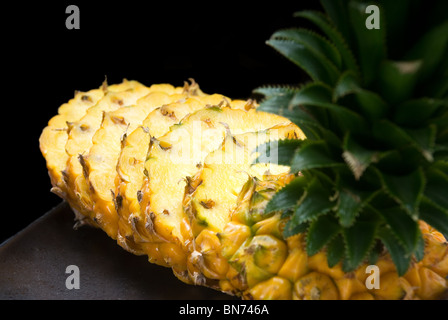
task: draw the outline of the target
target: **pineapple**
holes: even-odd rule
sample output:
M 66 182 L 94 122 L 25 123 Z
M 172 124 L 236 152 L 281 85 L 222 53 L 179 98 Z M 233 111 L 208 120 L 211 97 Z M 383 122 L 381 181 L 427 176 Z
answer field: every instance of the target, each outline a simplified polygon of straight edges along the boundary
M 95 133 L 92 138 L 92 145 L 88 153 L 82 155 L 82 160 L 83 170 L 86 174 L 86 179 L 90 188 L 85 190 L 86 194 L 84 197 L 89 199 L 92 204 L 92 212 L 94 212 L 94 221 L 100 224 L 112 238 L 117 239 L 117 229 L 118 217 L 115 206 L 115 181 L 117 173 L 116 169 L 121 147 L 121 142 L 127 132 L 131 132 L 141 125 L 143 121 L 150 112 L 164 105 L 187 97 L 182 87 L 174 88 L 172 85 L 154 85 L 149 88 L 149 93 L 137 100 L 135 105 L 124 106 L 112 111 L 104 112 L 100 128 Z
M 210 256 L 209 243 L 213 242 L 212 237 L 218 238 L 220 245 L 216 245 L 218 256 L 214 261 L 226 260 L 227 264 L 217 286 L 220 290 L 249 299 L 343 300 L 404 299 L 437 299 L 448 287 L 446 278 L 448 274 L 448 246 L 442 235 L 422 221 L 419 223 L 425 244 L 424 258 L 419 261 L 413 261 L 406 273 L 400 276 L 389 252 L 385 249 L 380 252 L 375 263 L 380 271 L 380 289 L 368 289 L 366 282 L 368 275 L 365 268 L 371 263 L 366 261 L 353 270 L 348 271 L 340 260 L 337 264 L 329 264 L 328 260 L 329 250 L 322 250 L 312 255 L 307 254 L 307 233 L 300 233 L 284 238 L 285 226 L 289 221 L 276 212 L 266 213 L 265 209 L 280 190 L 285 190 L 285 182 L 273 181 L 260 181 L 255 177 L 248 180 L 239 197 L 239 202 L 232 215 L 232 220 L 226 224 L 221 232 L 209 235 L 207 240 L 197 239 L 202 243 L 196 248 L 205 248 L 206 256 Z M 294 181 L 286 182 L 286 186 L 295 185 Z
M 290 121 L 282 117 L 256 111 L 252 108 L 247 111 L 245 109 L 232 108 L 226 105 L 206 107 L 187 116 L 178 124 L 171 127 L 169 132 L 155 140 L 151 144 L 144 170 L 145 175 L 141 190 L 140 215 L 134 216 L 133 221 L 143 240 L 150 248 L 154 248 L 154 243 L 160 243 L 168 247 L 168 251 L 175 250 L 178 254 L 178 259 L 173 259 L 169 252 L 164 254 L 165 250 L 158 250 L 163 253 L 159 259 L 163 259 L 167 265 L 173 266 L 173 270 L 179 277 L 183 278 L 186 271 L 186 256 L 192 243 L 191 226 L 183 210 L 183 199 L 185 190 L 191 187 L 192 178 L 202 167 L 206 156 L 221 145 L 224 140 L 228 130 L 241 134 L 251 130 L 264 130 L 279 125 L 290 124 Z
M 76 92 L 74 98 L 60 107 L 58 111 L 58 115 L 54 116 L 48 123 L 48 126 L 43 131 L 39 140 L 39 144 L 41 152 L 47 161 L 46 162 L 48 171 L 53 188 L 52 191 L 63 197 L 65 188 L 62 176 L 62 172 L 65 168 L 67 162 L 68 156 L 65 151 L 65 147 L 68 137 L 68 132 L 70 123 L 79 120 L 85 113 L 87 109 L 94 105 L 103 97 L 104 91 L 100 88 L 91 90 L 88 92 Z
M 205 159 L 200 171 L 189 182 L 184 201 L 184 211 L 187 212 L 194 235 L 197 236 L 203 228 L 219 232 L 228 221 L 228 217 L 221 213 L 226 212 L 232 212 L 237 202 L 237 197 L 249 176 L 264 180 L 271 176 L 288 175 L 289 167 L 275 165 L 276 158 L 270 164 L 261 163 L 251 166 L 257 155 L 252 152 L 257 146 L 268 141 L 273 142 L 282 139 L 304 137 L 302 132 L 293 124 L 273 126 L 267 130 L 243 133 L 234 135 L 229 129 L 220 148 L 209 153 Z
M 447 141 L 448 88 L 447 84 L 448 22 L 434 19 L 428 31 L 409 48 L 394 48 L 398 30 L 405 30 L 406 16 L 395 22 L 390 12 L 416 10 L 409 3 L 375 2 L 381 9 L 381 28 L 370 30 L 365 27 L 366 3 L 359 1 L 321 0 L 325 12 L 303 11 L 295 15 L 317 25 L 324 35 L 303 29 L 286 29 L 275 32 L 267 43 L 306 72 L 312 80 L 301 86 L 268 86 L 255 89 L 254 93 L 263 96 L 261 102 L 234 100 L 218 94 L 203 94 L 195 82 L 178 89 L 166 84 L 146 87 L 136 82 L 125 82 L 117 89 L 92 90 L 89 105 L 79 95 L 59 111 L 61 120 L 53 120 L 41 135 L 41 149 L 46 160 L 53 188 L 68 201 L 80 218 L 102 229 L 125 249 L 135 254 L 147 255 L 149 261 L 170 268 L 182 282 L 208 286 L 245 299 L 348 300 L 437 299 L 448 291 L 448 204 L 445 195 L 448 185 Z M 374 286 L 368 270 L 377 267 L 379 286 Z
M 252 101 L 232 100 L 220 94 L 203 94 L 199 89 L 199 85 L 192 80 L 191 86 L 186 83 L 184 87 L 185 98 L 175 102 L 163 105 L 149 113 L 141 125 L 130 133 L 125 135 L 121 144 L 121 149 L 116 167 L 117 173 L 115 180 L 115 203 L 118 215 L 118 241 L 126 250 L 140 254 L 144 254 L 143 250 L 137 243 L 145 240 L 139 235 L 144 233 L 136 231 L 136 222 L 140 216 L 141 189 L 144 178 L 144 163 L 147 158 L 151 140 L 157 139 L 167 132 L 168 132 L 171 126 L 176 124 L 189 114 L 208 106 L 227 104 L 233 108 L 249 110 L 254 107 Z
M 125 80 L 124 83 L 108 86 L 106 80 L 103 84 L 102 87 L 85 92 L 76 91 L 73 99 L 61 106 L 58 111 L 58 115 L 54 116 L 48 123 L 48 126 L 43 131 L 40 137 L 39 142 L 40 149 L 46 160 L 48 171 L 53 187 L 52 191 L 62 196 L 65 194 L 66 190 L 64 181 L 62 175 L 66 167 L 68 156 L 65 150 L 65 144 L 67 143 L 69 131 L 73 123 L 81 119 L 89 108 L 95 105 L 99 100 L 103 98 L 105 91 L 119 91 L 126 90 L 129 82 Z
M 68 157 L 66 165 L 62 172 L 64 183 L 67 185 L 65 198 L 74 210 L 79 218 L 80 223 L 88 223 L 94 225 L 102 222 L 95 218 L 93 211 L 93 204 L 90 198 L 88 179 L 88 171 L 87 171 L 84 157 L 92 145 L 92 139 L 96 131 L 100 128 L 104 112 L 112 111 L 124 106 L 130 106 L 135 104 L 137 100 L 150 92 L 150 89 L 136 81 L 124 81 L 122 85 L 118 86 L 116 91 L 111 90 L 107 90 L 102 98 L 93 106 L 89 108 L 81 119 L 70 124 L 68 137 L 65 147 Z M 114 230 L 110 229 L 107 234 L 114 237 Z

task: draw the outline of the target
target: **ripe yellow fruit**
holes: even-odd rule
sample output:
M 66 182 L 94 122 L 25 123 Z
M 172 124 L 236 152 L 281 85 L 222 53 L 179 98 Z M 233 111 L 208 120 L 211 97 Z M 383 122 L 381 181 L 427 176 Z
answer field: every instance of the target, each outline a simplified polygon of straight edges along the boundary
M 285 239 L 282 234 L 287 221 L 281 212 L 265 213 L 264 208 L 273 195 L 293 179 L 287 165 L 253 163 L 257 156 L 256 147 L 282 139 L 305 139 L 301 130 L 286 118 L 258 111 L 255 101 L 234 100 L 219 94 L 204 94 L 194 82 L 178 88 L 165 83 L 147 87 L 137 82 L 125 80 L 122 84 L 106 86 L 84 93 L 77 93 L 72 100 L 60 107 L 58 115 L 51 119 L 40 137 L 40 146 L 45 159 L 54 191 L 71 205 L 81 223 L 86 223 L 102 229 L 121 246 L 134 254 L 147 255 L 149 262 L 171 268 L 176 277 L 186 283 L 208 286 L 245 299 L 294 299 L 305 300 L 341 299 L 345 300 L 398 299 L 436 299 L 448 289 L 448 244 L 442 235 L 421 221 L 420 226 L 425 242 L 425 253 L 422 261 L 414 261 L 404 277 L 399 277 L 389 254 L 384 252 L 375 264 L 380 271 L 380 288 L 367 289 L 366 262 L 350 273 L 344 272 L 341 262 L 330 268 L 324 249 L 309 257 L 305 249 L 305 234 L 299 234 Z

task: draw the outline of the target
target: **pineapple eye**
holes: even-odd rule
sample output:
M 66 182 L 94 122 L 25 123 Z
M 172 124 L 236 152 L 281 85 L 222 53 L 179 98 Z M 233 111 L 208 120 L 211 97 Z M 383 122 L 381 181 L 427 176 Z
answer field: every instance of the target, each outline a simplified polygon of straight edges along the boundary
M 114 124 L 121 125 L 127 125 L 126 121 L 125 121 L 124 117 L 114 116 L 113 116 L 110 118 Z
M 214 207 L 215 206 L 215 202 L 212 200 L 208 200 L 206 201 L 200 201 L 200 204 L 206 209 L 210 209 Z
M 160 141 L 159 144 L 160 148 L 165 151 L 166 151 L 172 148 L 172 145 L 171 144 L 164 141 Z
M 87 95 L 83 95 L 81 98 L 82 101 L 87 102 L 93 102 L 91 97 Z

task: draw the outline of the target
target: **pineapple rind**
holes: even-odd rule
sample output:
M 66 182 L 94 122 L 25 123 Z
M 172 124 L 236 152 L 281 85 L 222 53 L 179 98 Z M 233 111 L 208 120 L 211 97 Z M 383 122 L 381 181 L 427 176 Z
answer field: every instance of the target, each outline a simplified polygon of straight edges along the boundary
M 348 273 L 343 272 L 341 262 L 333 267 L 328 267 L 326 253 L 322 251 L 313 256 L 307 256 L 305 248 L 305 239 L 302 233 L 286 239 L 288 247 L 288 254 L 280 270 L 269 278 L 248 288 L 241 284 L 253 277 L 247 269 L 239 272 L 246 276 L 244 280 L 239 282 L 236 286 L 228 285 L 232 276 L 228 275 L 221 289 L 232 292 L 243 298 L 258 299 L 269 299 L 273 293 L 264 291 L 259 288 L 272 286 L 271 281 L 280 277 L 285 280 L 286 285 L 275 287 L 280 291 L 293 286 L 292 299 L 341 299 L 345 300 L 370 299 L 384 300 L 411 299 L 435 299 L 448 289 L 448 281 L 446 277 L 448 273 L 448 244 L 441 234 L 435 230 L 429 228 L 424 222 L 420 222 L 426 245 L 424 259 L 415 262 L 403 277 L 399 277 L 390 255 L 385 251 L 376 263 L 380 272 L 380 289 L 367 289 L 366 282 L 368 275 L 366 271 L 367 264 L 362 265 L 352 272 Z M 251 235 L 245 234 L 247 241 L 241 240 L 241 233 L 238 241 L 242 244 L 234 255 L 228 259 L 230 264 L 249 259 L 253 259 L 253 251 L 249 250 Z M 227 236 L 225 228 L 220 234 L 220 239 L 227 239 L 236 236 L 234 232 Z M 240 230 L 245 224 L 238 221 L 230 221 L 232 231 L 240 224 Z M 238 210 L 246 211 L 245 203 L 240 203 L 233 217 L 239 217 Z M 222 241 L 222 253 L 227 243 Z

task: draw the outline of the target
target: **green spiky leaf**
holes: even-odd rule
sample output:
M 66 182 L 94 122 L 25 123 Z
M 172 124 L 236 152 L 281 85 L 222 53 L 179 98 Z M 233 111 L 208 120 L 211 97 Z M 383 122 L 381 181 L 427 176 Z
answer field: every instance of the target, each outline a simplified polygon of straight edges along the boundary
M 335 204 L 332 199 L 332 195 L 329 188 L 324 186 L 322 182 L 318 178 L 313 178 L 310 182 L 306 189 L 306 191 L 302 198 L 302 200 L 293 214 L 292 218 L 295 224 L 300 224 L 314 219 L 323 214 L 327 213 L 333 208 Z
M 318 168 L 340 166 L 342 165 L 342 162 L 334 157 L 328 147 L 325 141 L 320 140 L 316 141 L 308 140 L 304 140 L 303 145 L 295 151 L 290 164 L 292 172 L 296 172 L 309 169 Z
M 424 194 L 426 198 L 427 198 L 434 203 L 437 203 L 443 207 L 448 209 L 448 172 L 444 172 L 442 168 L 433 167 L 428 170 L 426 174 L 427 176 L 427 182 Z
M 339 189 L 338 205 L 337 206 L 336 213 L 339 219 L 340 223 L 343 227 L 348 227 L 352 226 L 356 218 L 362 210 L 369 202 L 380 191 L 362 191 L 346 185 Z
M 310 257 L 315 254 L 319 251 L 334 237 L 338 234 L 341 228 L 336 219 L 328 215 L 318 217 L 315 221 L 311 222 L 308 230 L 306 242 L 306 247 L 307 253 Z
M 362 145 L 358 144 L 349 132 L 345 136 L 343 147 L 344 151 L 342 155 L 345 161 L 352 172 L 356 180 L 359 180 L 364 172 L 369 166 L 371 164 L 378 161 L 380 154 L 378 151 L 366 149 Z
M 414 220 L 418 218 L 419 212 L 418 208 L 423 195 L 424 188 L 426 182 L 423 170 L 419 169 L 406 175 L 394 175 L 382 174 L 381 179 L 382 177 L 383 186 L 386 191 Z
M 386 60 L 381 63 L 379 70 L 378 84 L 382 97 L 388 102 L 392 104 L 402 103 L 402 102 L 411 97 L 418 79 L 419 72 L 422 64 L 422 60 L 406 61 L 394 61 Z
M 332 116 L 332 123 L 324 123 L 321 119 L 320 124 L 326 127 L 331 126 L 333 122 L 337 124 L 339 129 L 351 130 L 355 132 L 363 132 L 367 127 L 366 120 L 354 111 L 344 106 L 332 103 L 332 94 L 331 89 L 324 85 L 319 83 L 313 83 L 306 86 L 301 90 L 295 94 L 293 101 L 293 105 L 306 105 L 311 112 L 317 112 L 320 110 L 328 111 Z
M 352 71 L 355 75 L 359 75 L 359 71 L 354 57 L 342 35 L 337 30 L 321 13 L 314 11 L 303 11 L 294 13 L 294 16 L 306 19 L 312 22 L 320 28 L 324 33 L 332 42 L 338 50 L 340 52 L 344 66 L 348 69 Z
M 376 264 L 383 250 L 383 246 L 382 246 L 380 241 L 378 240 L 376 240 L 375 244 L 371 250 L 370 251 L 367 258 L 367 262 L 369 265 L 373 265 Z
M 304 45 L 314 52 L 315 54 L 320 56 L 321 59 L 328 59 L 333 65 L 335 69 L 339 70 L 341 67 L 341 57 L 339 53 L 332 43 L 331 43 L 326 39 L 316 33 L 306 29 L 298 28 L 293 28 L 289 29 L 284 29 L 276 31 L 270 38 L 279 40 L 283 39 L 287 40 L 291 40 Z
M 405 131 L 413 140 L 413 144 L 418 150 L 425 159 L 429 162 L 433 162 L 433 155 L 435 144 L 437 129 L 435 125 L 432 124 L 418 129 L 406 129 Z
M 341 74 L 341 75 L 334 87 L 332 101 L 336 102 L 341 98 L 347 95 L 352 94 L 356 92 L 358 92 L 362 89 L 358 81 L 358 80 L 352 71 L 348 70 Z
M 275 97 L 291 97 L 300 89 L 295 87 L 285 86 L 276 85 L 274 86 L 262 86 L 257 88 L 253 90 L 253 92 L 264 96 L 265 99 L 269 99 Z M 286 103 L 281 104 L 283 105 L 281 106 L 288 105 L 288 99 L 287 98 Z
M 432 115 L 436 113 L 439 108 L 448 103 L 448 102 L 440 99 L 418 98 L 420 99 L 416 99 L 408 100 L 396 106 L 394 110 L 394 121 L 400 125 L 411 126 L 418 126 L 428 120 Z
M 425 242 L 420 229 L 418 230 L 419 234 L 417 241 L 416 249 L 415 250 L 414 255 L 417 261 L 421 261 L 424 257 L 425 246 Z
M 355 76 L 351 71 L 345 71 L 338 80 L 333 93 L 333 102 L 338 102 L 342 98 L 351 95 L 355 97 L 357 103 L 356 107 L 358 112 L 373 120 L 379 119 L 385 115 L 388 109 L 388 106 L 384 100 L 376 93 L 362 88 Z
M 306 72 L 313 80 L 320 81 L 329 84 L 334 84 L 339 75 L 337 68 L 325 57 L 319 55 L 311 48 L 301 43 L 291 40 L 286 40 L 270 39 L 266 43 L 275 49 Z
M 437 204 L 425 197 L 424 197 L 421 203 L 420 214 L 420 218 L 434 228 L 446 236 L 448 233 L 448 209 L 438 206 Z
M 325 11 L 328 16 L 330 23 L 336 27 L 336 28 L 341 34 L 348 47 L 351 47 L 353 42 L 353 31 L 350 25 L 346 22 L 349 21 L 349 16 L 348 9 L 346 5 L 346 0 L 321 0 L 320 2 Z
M 422 61 L 422 65 L 419 71 L 419 81 L 421 82 L 427 79 L 432 74 L 443 59 L 446 59 L 446 50 L 448 46 L 448 20 L 443 23 L 436 26 L 423 35 L 406 56 L 406 60 L 418 60 Z
M 363 261 L 367 256 L 374 243 L 377 225 L 371 221 L 357 221 L 354 225 L 350 227 L 343 230 L 344 241 L 346 246 L 346 254 L 343 266 L 344 271 L 351 271 L 357 268 Z
M 327 261 L 328 265 L 330 268 L 336 265 L 344 256 L 345 251 L 345 247 L 343 239 L 341 235 L 339 234 L 328 244 L 327 249 Z
M 383 227 L 378 233 L 378 237 L 382 242 L 390 254 L 393 261 L 396 267 L 399 276 L 403 276 L 409 268 L 411 257 L 406 251 L 401 244 L 394 235 L 390 229 Z
M 366 26 L 366 18 L 367 20 L 366 10 L 367 4 L 354 1 L 350 1 L 348 5 L 348 10 L 352 28 L 356 36 L 357 50 L 364 86 L 369 87 L 377 76 L 378 66 L 385 57 L 386 56 L 385 37 L 385 31 L 386 27 L 383 21 L 379 21 L 380 27 L 379 29 L 368 29 Z M 378 17 L 381 19 L 381 13 Z
M 267 214 L 276 211 L 289 209 L 297 205 L 297 203 L 302 196 L 306 186 L 307 186 L 308 182 L 304 176 L 298 176 L 289 183 L 275 194 L 268 203 L 265 210 Z
M 284 229 L 283 230 L 283 237 L 286 239 L 297 234 L 304 232 L 309 228 L 309 223 L 303 223 L 299 224 L 295 223 L 291 218 L 285 225 Z
M 396 237 L 406 251 L 407 255 L 412 255 L 416 249 L 418 243 L 418 239 L 420 235 L 419 230 L 419 226 L 416 220 L 412 219 L 406 211 L 399 207 L 394 207 L 379 211 L 390 227 L 390 230 Z
M 262 94 L 266 96 L 266 99 L 261 102 L 258 110 L 276 114 L 287 118 L 300 127 L 308 139 L 314 139 L 319 137 L 318 132 L 319 122 L 314 115 L 301 105 L 297 104 L 294 104 L 293 99 L 298 90 L 291 90 L 290 88 L 278 87 L 264 87 L 254 90 L 254 93 Z
M 399 150 L 403 155 L 405 148 L 409 147 L 416 150 L 412 151 L 417 155 L 431 162 L 433 158 L 432 154 L 435 143 L 436 133 L 436 125 L 430 125 L 417 129 L 407 129 L 399 126 L 388 120 L 382 120 L 377 122 L 376 122 L 373 128 L 373 134 L 376 139 L 385 145 L 385 147 L 397 150 Z M 407 157 L 406 161 L 414 163 L 418 163 L 420 159 Z

